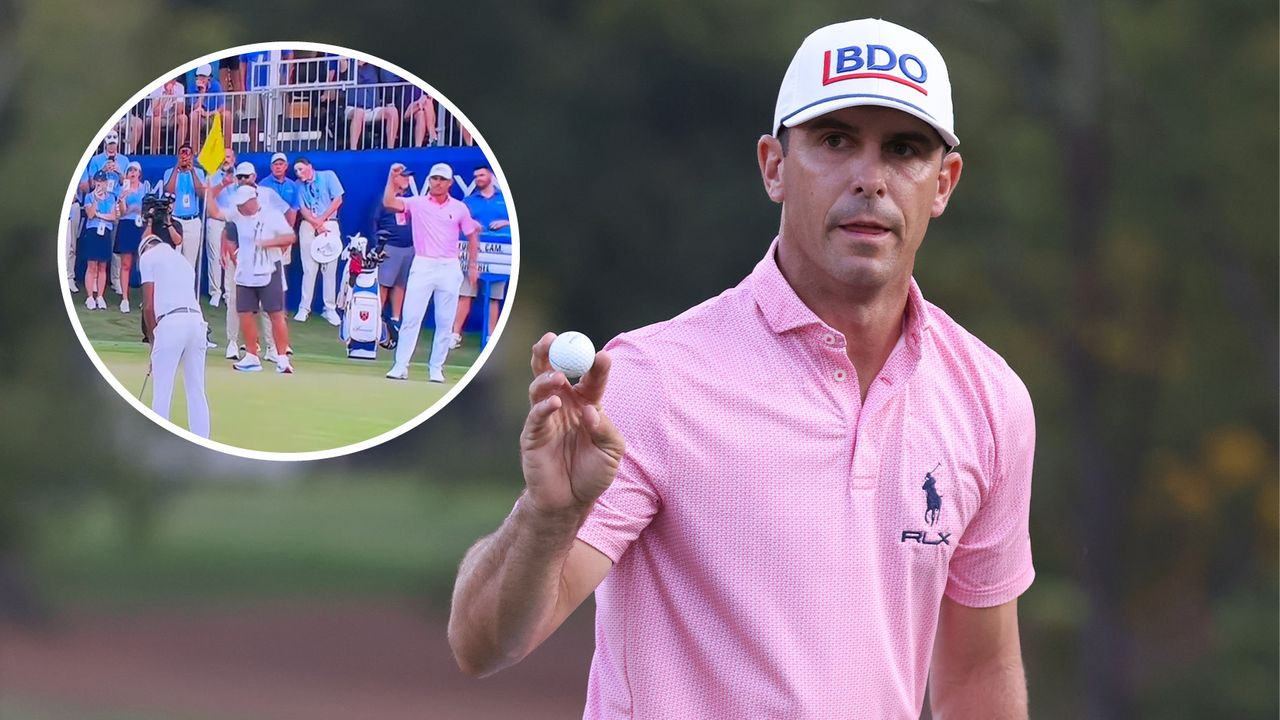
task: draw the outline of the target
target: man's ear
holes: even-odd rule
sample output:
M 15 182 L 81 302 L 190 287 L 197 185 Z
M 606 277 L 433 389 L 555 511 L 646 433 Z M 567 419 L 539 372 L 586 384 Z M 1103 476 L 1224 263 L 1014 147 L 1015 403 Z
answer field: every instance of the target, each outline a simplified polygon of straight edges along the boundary
M 762 180 L 767 194 L 774 203 L 782 203 L 784 198 L 783 180 L 782 176 L 784 157 L 782 146 L 778 138 L 771 135 L 763 135 L 758 141 L 757 153 Z
M 962 158 L 958 152 L 953 151 L 944 155 L 938 178 L 938 189 L 934 199 L 931 211 L 931 217 L 935 218 L 941 216 L 945 210 L 952 194 L 960 179 L 963 163 Z

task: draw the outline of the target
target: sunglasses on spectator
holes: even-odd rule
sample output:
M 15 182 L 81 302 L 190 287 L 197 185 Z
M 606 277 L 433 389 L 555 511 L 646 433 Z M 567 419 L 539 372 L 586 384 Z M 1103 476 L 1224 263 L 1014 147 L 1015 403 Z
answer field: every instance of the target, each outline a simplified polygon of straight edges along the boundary
M 252 175 L 246 174 L 237 174 L 235 177 L 238 179 L 248 179 L 252 177 Z

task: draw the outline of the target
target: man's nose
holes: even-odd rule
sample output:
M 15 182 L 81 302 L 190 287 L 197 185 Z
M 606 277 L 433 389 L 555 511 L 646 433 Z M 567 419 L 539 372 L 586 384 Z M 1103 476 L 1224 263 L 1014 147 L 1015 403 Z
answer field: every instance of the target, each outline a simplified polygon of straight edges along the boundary
M 851 189 L 855 195 L 863 195 L 869 198 L 873 197 L 880 198 L 885 196 L 887 189 L 883 164 L 878 152 L 868 149 L 853 160 L 853 166 L 851 170 Z

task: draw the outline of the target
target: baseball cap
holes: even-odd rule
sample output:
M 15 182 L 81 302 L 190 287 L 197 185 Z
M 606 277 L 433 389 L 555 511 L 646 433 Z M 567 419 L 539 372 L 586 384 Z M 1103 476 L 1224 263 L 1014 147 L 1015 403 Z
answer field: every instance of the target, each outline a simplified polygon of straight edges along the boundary
M 249 162 L 245 161 L 240 163 L 235 167 L 234 172 L 235 175 L 256 175 L 255 167 Z
M 106 173 L 102 171 L 98 171 L 92 176 L 92 180 L 96 182 L 101 181 L 106 181 L 110 178 Z
M 104 144 L 118 144 L 118 134 L 114 131 L 112 131 L 107 133 L 105 137 Z
M 440 177 L 452 180 L 453 178 L 453 171 L 450 165 L 443 163 L 435 163 L 430 169 L 427 177 Z
M 861 19 L 827 26 L 812 32 L 803 42 L 790 63 L 779 90 L 772 129 L 775 136 L 782 127 L 793 127 L 814 118 L 842 108 L 869 105 L 887 107 L 911 114 L 934 127 L 948 146 L 955 147 L 960 141 L 955 134 L 951 88 L 947 68 L 939 51 L 923 36 L 902 26 L 880 19 Z
M 232 193 L 231 201 L 234 205 L 238 206 L 243 204 L 248 201 L 257 197 L 257 190 L 251 186 L 246 185 L 237 187 Z
M 287 156 L 281 152 L 277 152 L 272 155 L 270 162 L 273 164 L 278 161 L 283 161 L 287 162 Z
M 127 166 L 127 170 L 131 170 L 137 168 L 135 169 L 141 170 L 141 164 L 137 161 L 130 161 Z
M 202 64 L 196 71 L 196 76 L 205 76 L 207 77 L 212 75 L 212 68 L 210 64 Z
M 399 172 L 401 176 L 410 177 L 414 175 L 413 171 L 404 164 L 398 162 L 392 164 L 390 168 L 392 172 Z M 434 171 L 437 168 L 433 167 Z M 444 164 L 438 164 L 437 166 Z M 448 168 L 447 164 L 445 167 Z

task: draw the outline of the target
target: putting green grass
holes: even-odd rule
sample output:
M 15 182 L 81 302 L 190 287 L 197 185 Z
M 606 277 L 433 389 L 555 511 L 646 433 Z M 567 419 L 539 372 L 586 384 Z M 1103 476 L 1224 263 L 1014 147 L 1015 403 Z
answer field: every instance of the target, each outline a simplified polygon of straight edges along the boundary
M 217 346 L 206 353 L 206 392 L 211 414 L 211 439 L 240 448 L 274 452 L 300 452 L 325 450 L 360 442 L 394 429 L 425 411 L 451 390 L 479 356 L 479 335 L 466 335 L 463 347 L 451 352 L 445 368 L 446 384 L 428 383 L 426 362 L 433 339 L 429 329 L 421 335 L 407 381 L 392 381 L 384 377 L 392 362 L 392 352 L 380 348 L 378 359 L 369 361 L 348 360 L 336 329 L 316 314 L 303 324 L 288 320 L 295 372 L 289 375 L 276 374 L 274 364 L 264 361 L 262 373 L 236 372 L 225 358 L 225 308 L 212 308 L 206 303 L 202 309 Z M 119 298 L 108 291 L 109 310 L 88 311 L 83 304 L 83 292 L 74 296 L 77 316 L 95 351 L 122 385 L 136 397 L 143 388 L 150 347 L 140 342 L 140 290 L 134 289 L 131 299 L 135 311 L 123 315 L 118 309 Z M 180 367 L 171 405 L 170 420 L 186 429 L 186 402 Z M 154 378 L 147 383 L 143 403 L 151 404 Z

